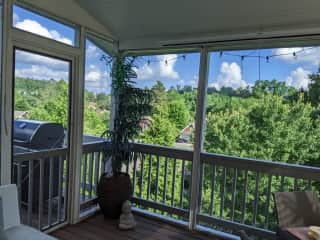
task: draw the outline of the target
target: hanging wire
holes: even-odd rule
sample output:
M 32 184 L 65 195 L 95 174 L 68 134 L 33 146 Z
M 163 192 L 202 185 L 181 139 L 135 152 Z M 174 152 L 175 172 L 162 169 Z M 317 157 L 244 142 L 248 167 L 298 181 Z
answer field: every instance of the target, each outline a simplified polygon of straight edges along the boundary
M 303 46 L 303 48 L 297 51 L 267 55 L 261 55 L 260 49 L 256 50 L 252 50 L 252 51 L 246 54 L 237 54 L 230 52 L 219 51 L 219 57 L 222 58 L 223 56 L 227 56 L 238 57 L 240 60 L 242 66 L 242 62 L 247 58 L 258 58 L 259 60 L 259 66 L 261 65 L 260 60 L 262 59 L 266 60 L 267 63 L 270 63 L 271 59 L 274 58 L 283 56 L 287 56 L 292 55 L 296 60 L 299 54 L 313 49 L 318 47 L 312 47 L 304 48 Z M 169 62 L 174 61 L 181 59 L 186 60 L 187 55 L 183 54 L 176 57 L 175 57 L 164 59 L 159 59 L 155 56 L 150 57 L 152 56 L 144 57 L 146 56 L 137 57 L 138 61 L 141 63 L 145 63 L 149 65 L 153 63 L 157 63 L 164 62 L 167 66 Z

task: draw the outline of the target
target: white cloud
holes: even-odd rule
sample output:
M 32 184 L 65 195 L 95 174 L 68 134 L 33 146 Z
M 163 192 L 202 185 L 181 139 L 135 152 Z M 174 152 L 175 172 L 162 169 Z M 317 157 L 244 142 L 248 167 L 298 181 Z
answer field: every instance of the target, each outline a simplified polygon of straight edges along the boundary
M 43 65 L 55 70 L 62 70 L 66 71 L 69 67 L 69 63 L 65 61 L 56 59 L 49 57 L 44 56 L 37 54 L 26 52 L 21 50 L 17 50 L 16 53 L 16 62 L 20 64 L 37 65 L 43 66 Z
M 89 44 L 86 50 L 86 58 L 91 58 L 100 56 L 99 55 L 98 48 L 95 46 L 91 44 Z
M 168 55 L 163 55 L 157 56 L 157 58 L 160 62 L 159 63 L 159 72 L 161 77 L 163 77 L 173 79 L 178 79 L 179 77 L 179 73 L 174 70 L 174 66 L 177 60 L 177 55 L 175 54 L 166 54 Z
M 13 16 L 13 24 L 16 25 L 16 24 L 19 20 L 19 18 L 18 13 L 17 15 L 14 11 Z
M 21 68 L 16 68 L 15 72 L 15 76 L 43 80 L 48 80 L 52 79 L 57 80 L 68 80 L 69 75 L 69 71 L 59 71 L 51 69 L 46 66 L 38 65 L 32 65 L 31 67 Z
M 144 80 L 178 80 L 179 76 L 178 72 L 174 69 L 177 59 L 176 60 L 177 56 L 176 54 L 169 54 L 165 55 L 160 55 L 156 57 L 158 61 L 154 63 L 148 64 L 146 63 L 141 67 L 135 69 L 137 73 L 139 79 Z
M 144 64 L 142 67 L 138 68 L 135 67 L 134 70 L 137 74 L 138 78 L 142 80 L 154 78 L 152 77 L 155 77 L 155 73 L 154 68 L 147 64 Z
M 298 47 L 294 48 L 280 48 L 273 50 L 273 54 L 277 55 L 281 55 L 277 57 L 289 63 L 301 63 L 303 62 L 312 64 L 317 66 L 320 62 L 320 48 L 318 47 L 313 47 L 305 48 Z M 296 52 L 296 56 L 292 55 Z
M 48 57 L 37 54 L 26 52 L 21 50 L 17 50 L 15 58 L 16 60 L 16 65 L 15 74 L 16 76 L 30 78 L 44 80 L 48 80 L 52 79 L 57 80 L 62 80 L 60 79 L 68 80 L 69 72 L 69 62 Z
M 32 33 L 45 37 L 56 40 L 57 41 L 62 42 L 67 44 L 72 45 L 72 41 L 70 39 L 63 37 L 60 33 L 55 30 L 49 30 L 36 21 L 28 19 L 24 19 L 23 21 L 17 22 L 16 21 L 15 27 Z
M 86 81 L 98 81 L 101 77 L 101 72 L 99 71 L 91 71 L 87 73 L 85 77 Z
M 233 63 L 223 62 L 221 65 L 220 69 L 220 73 L 218 74 L 217 79 L 214 83 L 210 84 L 211 87 L 214 87 L 218 89 L 221 89 L 221 87 L 230 87 L 234 89 L 243 88 L 244 88 L 248 85 L 245 80 L 242 79 L 241 69 L 240 68 L 238 64 L 234 62 Z
M 110 83 L 111 81 L 109 72 L 105 71 L 104 72 L 96 65 L 89 65 L 88 69 L 86 70 L 85 79 L 85 85 L 86 89 L 87 89 L 94 92 L 106 92 L 108 87 L 110 86 Z
M 288 76 L 285 82 L 286 82 L 286 85 L 294 87 L 298 89 L 308 89 L 308 86 L 310 82 L 309 74 L 311 74 L 311 72 L 303 69 L 303 68 L 300 67 L 290 73 L 290 76 Z

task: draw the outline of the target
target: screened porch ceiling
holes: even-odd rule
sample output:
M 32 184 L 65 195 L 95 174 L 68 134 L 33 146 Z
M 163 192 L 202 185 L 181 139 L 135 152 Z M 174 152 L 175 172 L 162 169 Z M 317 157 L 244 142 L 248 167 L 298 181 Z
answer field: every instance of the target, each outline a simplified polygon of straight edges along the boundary
M 136 49 L 157 48 L 169 45 L 187 43 L 241 39 L 262 38 L 266 37 L 313 34 L 318 34 L 319 30 L 320 14 L 319 16 L 320 2 L 317 0 L 309 0 L 305 1 L 297 0 L 270 0 L 266 1 L 260 0 L 243 0 L 239 1 L 231 0 L 186 0 L 182 1 L 164 0 L 159 1 L 141 0 L 137 1 L 123 0 L 76 0 L 82 8 L 86 10 L 93 16 L 103 25 L 107 27 L 119 42 L 121 49 Z

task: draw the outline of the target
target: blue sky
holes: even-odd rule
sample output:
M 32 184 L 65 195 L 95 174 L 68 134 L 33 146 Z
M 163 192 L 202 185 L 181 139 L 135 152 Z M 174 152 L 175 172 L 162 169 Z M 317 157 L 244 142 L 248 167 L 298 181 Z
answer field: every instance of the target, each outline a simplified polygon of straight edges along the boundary
M 260 71 L 260 79 L 265 80 L 270 80 L 275 79 L 279 81 L 284 81 L 288 85 L 298 88 L 307 88 L 309 81 L 308 75 L 313 72 L 317 71 L 319 64 L 320 48 L 316 47 L 308 47 L 304 48 L 285 48 L 256 50 L 217 52 L 210 53 L 209 86 L 213 86 L 219 89 L 223 86 L 235 88 L 250 86 L 253 85 L 255 81 L 259 79 L 259 69 Z M 167 88 L 186 85 L 197 87 L 199 66 L 199 53 L 190 53 L 188 54 L 175 54 L 140 57 L 137 61 L 137 69 L 138 77 L 137 82 L 139 87 L 151 87 L 159 79 Z M 70 27 L 30 12 L 19 7 L 14 6 L 13 22 L 15 27 L 41 35 L 70 45 L 74 45 L 75 30 Z M 68 63 L 63 61 L 55 60 L 46 57 L 19 51 L 21 52 L 17 52 L 16 65 L 16 75 L 19 76 L 45 80 L 52 79 L 58 80 L 63 79 L 68 79 Z M 104 62 L 100 60 L 104 52 L 87 39 L 86 44 L 86 54 L 85 83 L 86 89 L 95 92 L 110 92 L 110 75 L 107 67 Z M 259 55 L 261 56 L 260 61 L 260 69 L 259 66 Z M 270 58 L 267 63 L 266 56 Z M 270 57 L 275 55 L 279 55 L 276 57 Z

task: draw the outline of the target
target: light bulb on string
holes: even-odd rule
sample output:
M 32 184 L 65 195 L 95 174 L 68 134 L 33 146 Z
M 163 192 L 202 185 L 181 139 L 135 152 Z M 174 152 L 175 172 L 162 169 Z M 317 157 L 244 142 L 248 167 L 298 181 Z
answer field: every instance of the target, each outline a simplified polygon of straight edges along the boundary
M 293 52 L 293 55 L 294 59 L 298 59 L 297 58 L 296 52 Z

